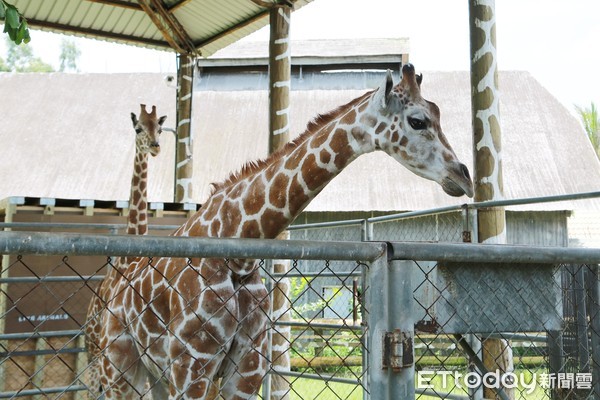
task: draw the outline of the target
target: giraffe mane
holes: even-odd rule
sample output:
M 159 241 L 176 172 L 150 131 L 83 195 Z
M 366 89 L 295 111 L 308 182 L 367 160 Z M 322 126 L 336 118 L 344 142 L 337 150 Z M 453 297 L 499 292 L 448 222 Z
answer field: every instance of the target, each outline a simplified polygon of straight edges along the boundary
M 246 162 L 239 171 L 231 173 L 229 177 L 220 183 L 211 183 L 212 189 L 210 195 L 211 196 L 218 192 L 231 186 L 253 174 L 265 168 L 275 160 L 291 152 L 305 141 L 311 136 L 329 124 L 350 109 L 372 94 L 376 90 L 372 90 L 352 100 L 348 103 L 338 107 L 324 114 L 319 114 L 307 124 L 305 131 L 279 149 L 263 159 Z

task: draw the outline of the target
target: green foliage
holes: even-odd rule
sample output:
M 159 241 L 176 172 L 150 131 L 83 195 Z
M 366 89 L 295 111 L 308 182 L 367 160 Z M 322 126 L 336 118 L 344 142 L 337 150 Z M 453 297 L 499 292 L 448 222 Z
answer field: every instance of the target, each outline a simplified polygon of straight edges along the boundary
M 77 72 L 77 60 L 81 54 L 81 52 L 77 46 L 76 42 L 72 39 L 63 39 L 61 43 L 60 65 L 59 69 L 61 72 L 70 71 Z
M 0 72 L 7 72 L 11 71 L 11 70 L 2 57 L 0 57 Z
M 597 108 L 593 102 L 592 102 L 589 108 L 585 107 L 575 106 L 575 107 L 581 118 L 584 128 L 593 147 L 597 155 L 600 159 L 600 121 Z
M 325 303 L 324 298 L 314 302 L 299 302 L 295 303 L 292 309 L 292 318 L 295 319 L 302 318 L 303 314 L 310 311 L 315 311 L 320 310 L 324 307 Z M 305 294 L 308 289 L 310 281 L 313 279 L 293 277 L 290 280 L 290 292 L 291 298 L 295 301 Z
M 38 57 L 34 56 L 32 47 L 24 43 L 18 45 L 9 39 L 7 37 L 7 52 L 6 65 L 9 71 L 20 72 L 53 72 L 54 70 L 52 66 L 44 62 Z
M 6 0 L 0 0 L 0 21 L 4 21 L 4 33 L 7 33 L 11 41 L 18 45 L 22 43 L 29 43 L 30 37 L 27 21 L 26 20 L 16 7 L 6 2 Z

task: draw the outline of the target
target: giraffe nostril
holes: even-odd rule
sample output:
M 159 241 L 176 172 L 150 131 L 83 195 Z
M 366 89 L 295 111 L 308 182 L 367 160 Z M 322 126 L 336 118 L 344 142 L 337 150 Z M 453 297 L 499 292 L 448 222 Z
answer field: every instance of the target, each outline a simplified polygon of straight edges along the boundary
M 465 165 L 461 163 L 460 166 L 461 171 L 464 176 L 468 179 L 470 180 L 470 174 L 468 169 Z

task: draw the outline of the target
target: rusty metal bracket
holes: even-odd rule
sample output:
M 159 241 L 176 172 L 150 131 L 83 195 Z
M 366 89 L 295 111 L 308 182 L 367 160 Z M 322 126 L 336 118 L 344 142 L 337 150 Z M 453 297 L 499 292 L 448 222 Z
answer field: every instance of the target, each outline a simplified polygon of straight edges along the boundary
M 391 369 L 394 371 L 399 371 L 404 368 L 412 367 L 414 363 L 413 338 L 410 334 L 395 329 L 393 332 L 386 332 L 384 335 L 383 358 L 382 363 L 383 369 Z

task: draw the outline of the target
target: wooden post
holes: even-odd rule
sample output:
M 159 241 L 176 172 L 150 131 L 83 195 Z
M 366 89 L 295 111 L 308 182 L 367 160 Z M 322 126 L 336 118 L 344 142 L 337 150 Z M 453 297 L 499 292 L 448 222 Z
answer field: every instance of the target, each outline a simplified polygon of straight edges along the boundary
M 501 144 L 496 47 L 495 0 L 469 0 L 471 59 L 472 119 L 475 168 L 474 166 L 475 202 L 503 199 L 503 190 Z M 480 243 L 506 243 L 506 226 L 504 208 L 496 207 L 478 210 L 478 238 Z M 483 363 L 488 371 L 513 372 L 512 350 L 508 341 L 500 339 L 487 339 L 482 342 Z M 484 387 L 484 398 L 496 398 L 495 390 Z M 510 399 L 514 398 L 514 389 L 503 388 Z
M 193 83 L 194 70 L 196 59 L 192 55 L 186 54 L 178 54 L 178 61 L 177 100 L 177 116 L 176 141 L 175 192 L 174 201 L 180 203 L 192 203 L 192 196 L 193 158 L 193 138 L 191 130 L 191 126 Z
M 0 222 L 8 223 L 12 223 L 17 210 L 17 205 L 11 202 L 10 198 L 0 201 L 0 210 L 4 209 L 4 220 L 0 220 Z M 4 362 L 0 364 L 0 392 L 8 390 L 7 389 L 10 376 L 8 365 L 9 363 Z M 6 294 L 8 294 L 8 284 L 4 281 L 0 285 L 0 292 L 3 294 L 0 297 L 0 315 L 6 316 L 8 308 L 8 299 Z M 11 262 L 11 255 L 6 254 L 0 255 L 1 261 L 0 278 L 4 279 L 10 277 L 9 269 Z M 0 319 L 0 334 L 6 333 L 6 317 Z M 11 343 L 7 340 L 0 340 L 0 345 L 4 349 L 9 349 Z M 11 231 L 13 228 L 4 228 L 3 231 Z
M 289 34 L 291 11 L 290 7 L 284 6 L 273 6 L 270 11 L 269 68 L 269 128 L 270 132 L 269 141 L 269 152 L 276 151 L 283 145 L 289 141 L 289 101 L 291 81 L 291 62 L 289 40 Z
M 291 7 L 284 5 L 277 5 L 270 9 L 269 71 L 269 153 L 275 152 L 289 141 L 289 120 L 291 76 L 291 62 L 289 36 L 291 12 Z M 289 346 L 290 342 L 290 327 L 278 327 L 272 332 L 271 350 L 272 370 L 285 372 L 290 370 Z M 290 288 L 289 279 L 285 278 L 276 283 L 273 288 L 272 303 L 272 320 L 281 322 L 290 320 L 290 313 L 289 292 Z M 284 378 L 274 373 L 271 377 L 271 399 L 284 400 L 289 399 L 290 383 Z M 289 260 L 273 260 L 273 269 L 275 273 L 286 273 L 289 269 Z M 289 232 L 284 232 L 277 238 L 281 240 L 289 239 Z

